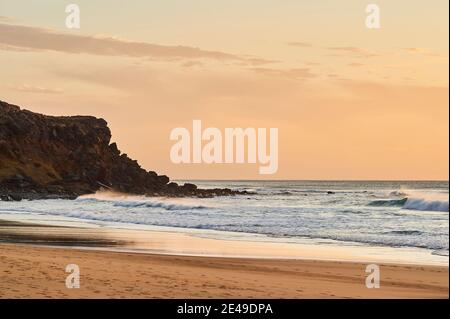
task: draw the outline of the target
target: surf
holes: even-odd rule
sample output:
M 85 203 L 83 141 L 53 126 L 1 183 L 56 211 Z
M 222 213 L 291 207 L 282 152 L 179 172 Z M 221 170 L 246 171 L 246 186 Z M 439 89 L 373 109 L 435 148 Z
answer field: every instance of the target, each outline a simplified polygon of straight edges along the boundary
M 114 207 L 133 208 L 160 208 L 166 210 L 186 210 L 207 209 L 208 207 L 200 204 L 193 199 L 158 198 L 135 195 L 131 195 L 110 191 L 100 191 L 94 194 L 79 196 L 76 201 L 105 202 L 110 202 Z
M 368 206 L 383 207 L 387 206 L 394 207 L 398 206 L 399 207 L 403 207 L 406 202 L 407 202 L 408 198 L 405 198 L 401 199 L 395 199 L 383 200 L 379 200 L 371 201 L 368 205 Z
M 403 209 L 423 211 L 432 211 L 449 212 L 449 205 L 448 201 L 438 200 L 432 200 L 421 198 L 403 198 L 401 199 L 379 200 L 371 201 L 367 206 L 380 207 L 400 207 Z
M 433 211 L 448 212 L 449 210 L 449 203 L 448 201 L 436 200 L 430 200 L 419 198 L 408 198 L 403 206 L 404 209 L 414 210 L 425 211 Z

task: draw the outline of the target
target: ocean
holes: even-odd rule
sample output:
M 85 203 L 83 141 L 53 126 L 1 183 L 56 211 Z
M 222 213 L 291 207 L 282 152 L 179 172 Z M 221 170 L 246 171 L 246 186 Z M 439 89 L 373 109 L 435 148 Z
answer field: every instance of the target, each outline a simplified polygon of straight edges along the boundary
M 338 244 L 354 244 L 396 247 L 414 247 L 429 250 L 433 255 L 449 256 L 449 182 L 417 181 L 396 181 L 390 182 L 354 181 L 189 181 L 203 188 L 228 188 L 251 191 L 257 193 L 253 195 L 201 199 L 195 198 L 150 198 L 105 192 L 82 196 L 75 200 L 49 200 L 10 202 L 0 202 L 0 213 L 3 217 L 9 214 L 16 216 L 31 216 L 35 219 L 51 217 L 55 220 L 61 218 L 96 224 L 107 224 L 125 228 L 131 225 L 147 225 L 185 229 L 206 229 L 210 230 L 263 235 L 287 242 L 296 239 L 330 240 Z

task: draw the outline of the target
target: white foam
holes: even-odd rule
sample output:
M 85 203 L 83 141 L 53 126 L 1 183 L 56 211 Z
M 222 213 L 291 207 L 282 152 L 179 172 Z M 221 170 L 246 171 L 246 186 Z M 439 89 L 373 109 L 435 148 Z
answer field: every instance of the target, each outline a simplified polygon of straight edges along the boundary
M 199 204 L 195 199 L 189 198 L 178 198 L 148 197 L 141 195 L 130 195 L 117 192 L 107 191 L 99 191 L 94 194 L 84 195 L 77 198 L 80 201 L 99 201 L 112 202 L 113 206 L 118 207 L 131 208 L 135 207 L 158 208 L 162 208 L 168 210 L 183 210 L 204 209 L 209 207 Z
M 449 201 L 431 200 L 420 198 L 408 198 L 406 202 L 403 207 L 405 209 L 415 210 L 426 211 L 435 211 L 448 212 L 449 210 Z

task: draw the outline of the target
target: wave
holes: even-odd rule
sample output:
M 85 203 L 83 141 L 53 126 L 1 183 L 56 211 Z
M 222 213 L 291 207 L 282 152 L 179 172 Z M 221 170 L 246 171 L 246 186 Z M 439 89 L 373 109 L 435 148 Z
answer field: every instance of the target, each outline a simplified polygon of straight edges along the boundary
M 208 207 L 200 205 L 195 206 L 178 204 L 169 203 L 153 201 L 126 201 L 120 202 L 114 202 L 113 206 L 120 207 L 131 208 L 135 207 L 158 208 L 162 208 L 168 210 L 185 210 L 200 209 L 204 209 L 208 208 Z
M 430 200 L 419 198 L 408 198 L 403 207 L 405 209 L 413 210 L 428 211 L 435 211 L 448 212 L 449 210 L 449 203 L 448 201 L 438 200 Z
M 425 211 L 434 211 L 449 212 L 449 202 L 445 200 L 430 199 L 420 198 L 404 198 L 402 199 L 378 200 L 370 202 L 367 206 L 386 207 L 402 207 L 403 209 Z
M 436 250 L 432 251 L 432 255 L 442 256 L 447 257 L 449 257 L 449 250 L 446 250 L 442 249 L 440 250 Z
M 387 232 L 387 234 L 404 235 L 421 235 L 422 233 L 421 231 L 413 230 L 399 230 L 397 231 L 393 231 Z
M 374 206 L 381 207 L 390 206 L 394 206 L 403 207 L 403 205 L 407 202 L 408 198 L 402 198 L 404 199 L 388 200 L 376 200 L 369 203 L 368 206 Z
M 400 191 L 393 191 L 389 193 L 391 194 L 389 195 L 394 196 L 402 196 L 404 197 L 408 195 L 406 192 Z
M 295 195 L 294 192 L 290 191 L 278 191 L 276 192 L 271 192 L 267 194 L 270 195 L 284 195 L 286 196 Z
M 134 208 L 161 208 L 167 210 L 184 210 L 205 209 L 209 207 L 193 203 L 191 204 L 192 201 L 179 199 L 165 199 L 155 200 L 157 199 L 144 196 L 130 195 L 115 192 L 105 191 L 101 191 L 94 194 L 80 196 L 77 201 L 89 202 L 110 203 L 115 207 Z

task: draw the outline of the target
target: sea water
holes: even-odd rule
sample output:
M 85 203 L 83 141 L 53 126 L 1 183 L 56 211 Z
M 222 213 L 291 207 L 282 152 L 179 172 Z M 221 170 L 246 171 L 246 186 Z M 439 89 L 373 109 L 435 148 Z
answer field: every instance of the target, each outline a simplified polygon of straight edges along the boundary
M 297 181 L 190 181 L 203 188 L 229 188 L 254 192 L 256 194 L 202 199 L 192 198 L 152 198 L 104 192 L 82 196 L 75 200 L 47 200 L 12 202 L 0 202 L 0 213 L 4 216 L 10 214 L 40 218 L 70 218 L 84 223 L 99 224 L 106 223 L 126 228 L 130 225 L 145 225 L 174 227 L 181 230 L 186 229 L 211 230 L 263 235 L 288 242 L 296 238 L 320 240 L 331 240 L 343 244 L 358 244 L 397 247 L 412 247 L 423 248 L 436 255 L 449 256 L 449 199 L 448 182 L 399 182 Z

